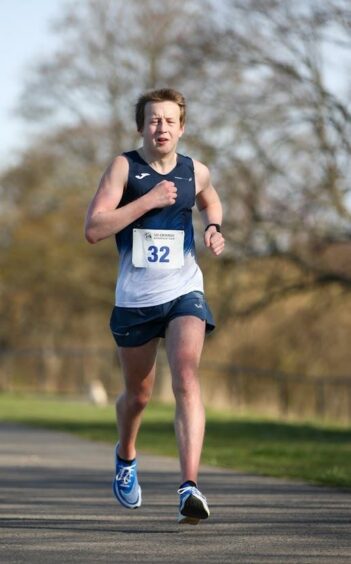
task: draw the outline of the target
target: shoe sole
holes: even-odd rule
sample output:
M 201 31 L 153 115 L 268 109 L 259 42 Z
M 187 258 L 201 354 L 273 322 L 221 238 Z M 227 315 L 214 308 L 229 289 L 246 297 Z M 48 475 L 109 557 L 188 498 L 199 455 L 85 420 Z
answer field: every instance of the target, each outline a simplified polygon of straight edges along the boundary
M 178 516 L 178 524 L 189 524 L 194 525 L 198 524 L 202 520 L 204 520 L 208 518 L 210 514 L 205 508 L 202 502 L 196 496 L 190 495 L 186 501 L 181 511 Z
M 115 489 L 115 479 L 112 484 L 112 486 L 113 492 L 118 502 L 124 507 L 128 509 L 136 509 L 140 507 L 142 503 L 141 488 L 139 485 L 137 502 L 134 504 L 128 504 L 119 496 L 118 492 L 119 491 Z
M 200 521 L 200 519 L 190 517 L 179 514 L 178 519 L 178 524 L 181 524 L 198 525 Z

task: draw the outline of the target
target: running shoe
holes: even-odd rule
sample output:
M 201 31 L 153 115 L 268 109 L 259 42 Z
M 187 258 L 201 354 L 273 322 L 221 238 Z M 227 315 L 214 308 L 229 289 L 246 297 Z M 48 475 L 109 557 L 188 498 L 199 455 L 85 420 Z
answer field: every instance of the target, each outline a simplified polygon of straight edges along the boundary
M 131 464 L 129 464 L 119 458 L 117 453 L 118 449 L 118 443 L 115 450 L 115 464 L 116 466 L 115 477 L 112 485 L 114 494 L 120 504 L 129 509 L 134 509 L 140 507 L 142 502 L 141 493 L 141 489 L 138 482 L 137 473 L 137 464 L 136 460 Z
M 194 525 L 198 524 L 200 520 L 207 519 L 210 514 L 206 498 L 196 487 L 190 485 L 180 488 L 177 493 L 178 493 L 180 497 L 178 523 L 183 524 L 190 524 Z

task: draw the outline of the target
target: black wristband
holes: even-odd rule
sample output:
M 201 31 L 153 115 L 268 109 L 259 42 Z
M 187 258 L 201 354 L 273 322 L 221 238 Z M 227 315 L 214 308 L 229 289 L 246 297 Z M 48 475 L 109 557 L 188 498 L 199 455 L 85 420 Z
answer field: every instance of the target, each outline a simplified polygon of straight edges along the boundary
M 215 227 L 217 232 L 221 233 L 221 226 L 220 224 L 210 223 L 210 225 L 209 223 L 205 229 L 205 233 L 211 226 L 214 226 Z

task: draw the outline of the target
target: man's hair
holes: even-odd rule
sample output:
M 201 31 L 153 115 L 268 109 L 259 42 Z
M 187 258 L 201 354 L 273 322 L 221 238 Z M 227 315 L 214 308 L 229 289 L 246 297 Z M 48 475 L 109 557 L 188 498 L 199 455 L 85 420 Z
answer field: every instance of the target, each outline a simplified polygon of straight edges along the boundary
M 140 96 L 135 106 L 135 118 L 138 132 L 141 132 L 144 126 L 145 112 L 145 107 L 148 102 L 159 102 L 168 101 L 175 102 L 180 107 L 180 125 L 183 126 L 185 122 L 186 112 L 186 102 L 184 96 L 179 92 L 170 88 L 166 88 L 162 89 L 154 90 L 145 93 Z

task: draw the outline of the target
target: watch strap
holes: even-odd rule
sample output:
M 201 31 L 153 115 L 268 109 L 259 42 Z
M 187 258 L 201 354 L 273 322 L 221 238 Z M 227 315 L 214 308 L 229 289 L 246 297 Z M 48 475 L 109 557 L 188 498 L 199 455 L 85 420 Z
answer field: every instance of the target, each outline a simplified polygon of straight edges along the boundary
M 217 232 L 221 233 L 221 225 L 219 224 L 213 223 L 211 223 L 207 225 L 205 229 L 205 233 L 211 226 L 214 226 L 215 227 Z

